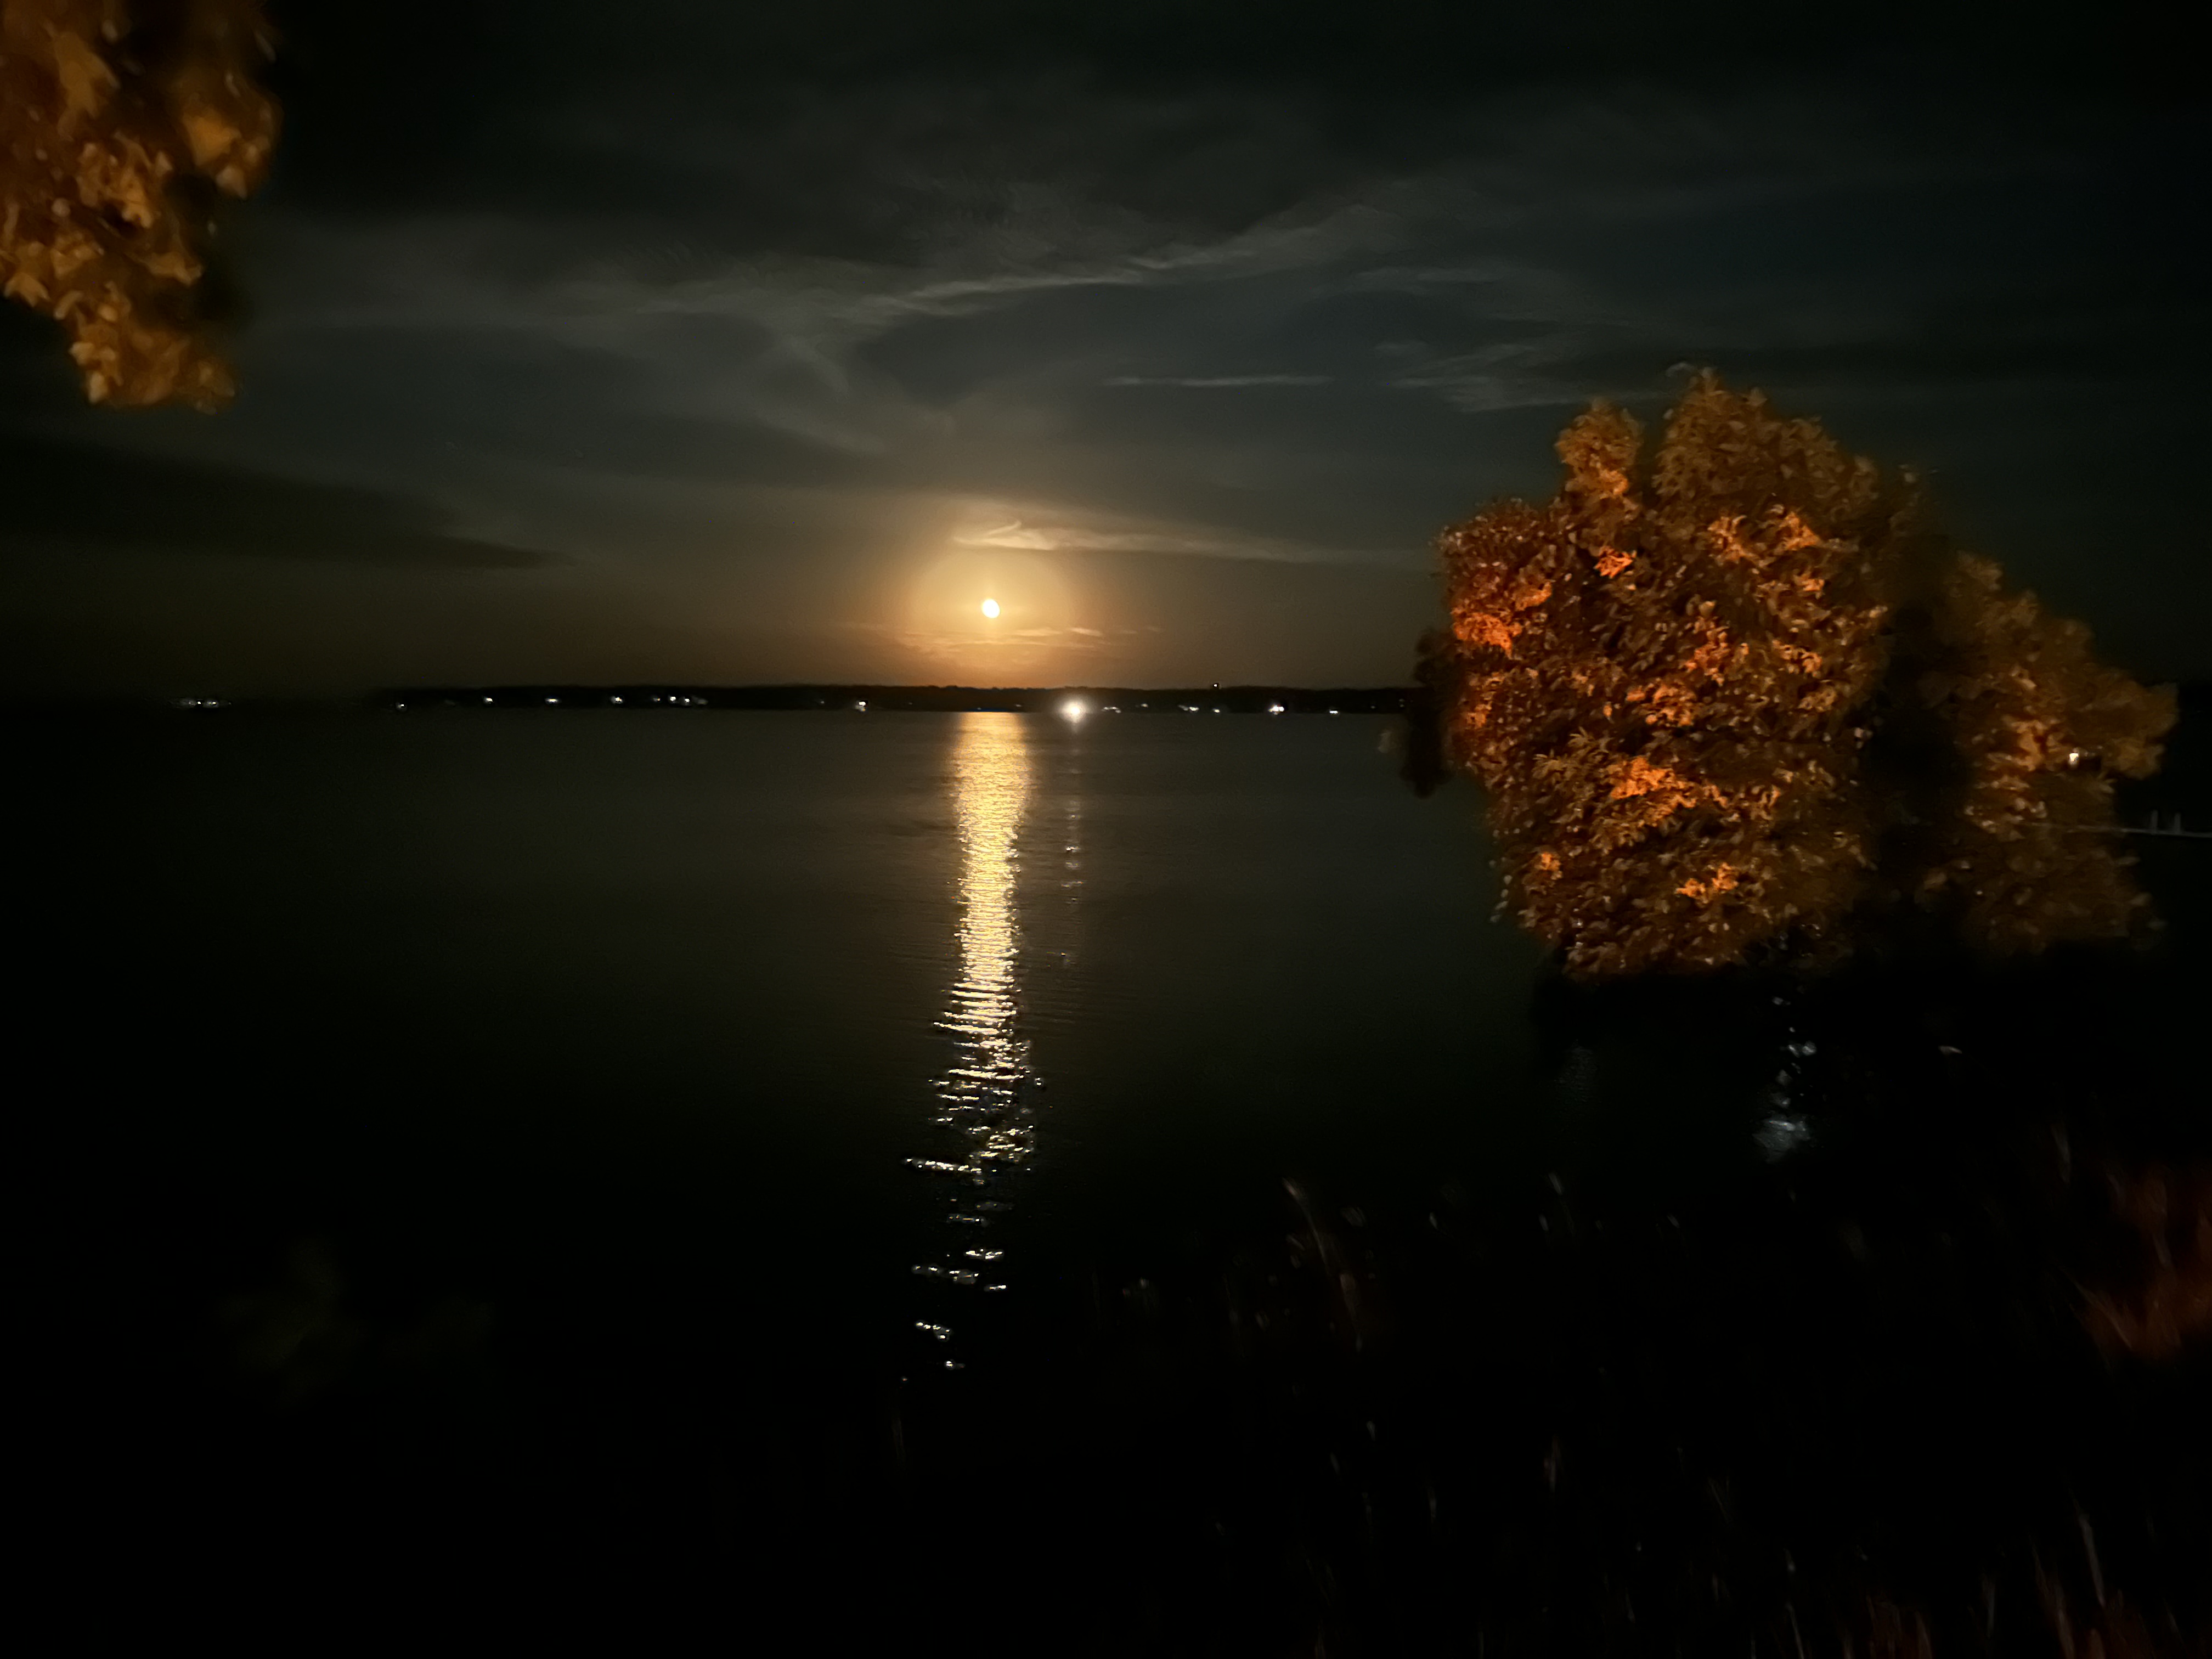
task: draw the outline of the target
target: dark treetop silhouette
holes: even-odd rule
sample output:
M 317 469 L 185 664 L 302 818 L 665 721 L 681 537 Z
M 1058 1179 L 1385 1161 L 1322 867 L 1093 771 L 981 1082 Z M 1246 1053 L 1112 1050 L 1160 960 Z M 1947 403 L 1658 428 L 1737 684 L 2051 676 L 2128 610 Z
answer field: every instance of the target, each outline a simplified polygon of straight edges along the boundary
M 65 330 L 89 400 L 137 406 L 179 402 L 213 410 L 232 394 L 232 376 L 206 340 L 206 258 L 215 194 L 246 195 L 264 175 L 276 132 L 276 106 L 252 79 L 271 42 L 257 0 L 9 0 L 0 9 L 0 291 L 52 317 Z
M 1510 904 L 1576 978 L 1833 958 L 1881 923 L 1938 930 L 1998 955 L 2124 934 L 2148 918 L 2111 836 L 2112 779 L 2152 772 L 2175 701 L 2096 662 L 2082 624 L 2045 615 L 2031 595 L 2005 591 L 1997 566 L 1958 551 L 1927 527 L 1915 481 L 1849 454 L 1811 421 L 1779 419 L 1759 394 L 1729 392 L 1706 371 L 1674 409 L 1655 454 L 1628 414 L 1600 403 L 1570 424 L 1557 445 L 1568 477 L 1551 502 L 1498 501 L 1438 538 L 1450 625 L 1424 641 L 1421 677 L 1438 696 L 1446 757 L 1486 788 Z

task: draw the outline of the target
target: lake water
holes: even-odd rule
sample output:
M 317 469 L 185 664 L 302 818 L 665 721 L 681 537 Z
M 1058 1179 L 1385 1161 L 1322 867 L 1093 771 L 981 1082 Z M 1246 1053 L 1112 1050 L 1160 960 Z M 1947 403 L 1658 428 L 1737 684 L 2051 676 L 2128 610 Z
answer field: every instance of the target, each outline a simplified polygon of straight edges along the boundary
M 39 1183 L 56 1292 L 101 1309 L 96 1337 L 126 1373 L 199 1360 L 226 1303 L 294 1283 L 293 1255 L 312 1250 L 350 1319 L 406 1322 L 450 1299 L 490 1310 L 520 1392 L 556 1417 L 643 1391 L 723 1389 L 736 1412 L 781 1408 L 804 1376 L 834 1391 L 981 1361 L 1102 1255 L 1176 1251 L 1283 1206 L 1282 1177 L 1421 1169 L 1472 1134 L 1511 1140 L 1528 1100 L 1526 1015 L 1535 952 L 1488 916 L 1493 896 L 1471 797 L 1417 800 L 1397 780 L 1382 719 L 603 712 L 284 715 L 222 711 L 19 729 L 14 939 L 27 963 L 14 1046 L 52 1152 Z
M 653 1226 L 696 1230 L 779 1274 L 905 1283 L 914 1262 L 944 1263 L 970 1175 L 929 1181 L 915 1160 L 988 1170 L 1001 1232 L 1042 1229 L 1034 1257 L 1091 1228 L 1169 1212 L 1195 1182 L 1257 1181 L 1515 1115 L 1534 951 L 1487 916 L 1493 896 L 1472 797 L 1417 800 L 1396 780 L 1382 720 L 601 712 L 306 717 L 204 714 L 131 727 L 44 760 L 16 827 L 18 856 L 42 872 L 17 930 L 37 938 L 71 1051 L 52 1073 L 71 1096 L 130 1101 L 135 1133 L 305 1214 L 323 1201 L 477 1233 L 487 1208 L 577 1246 L 649 1196 Z M 68 1016 L 88 997 L 104 1014 L 96 1036 Z
M 1656 1212 L 1767 1161 L 1744 1067 L 1771 1064 L 1773 1046 L 1660 1022 L 1601 1063 L 1662 1107 L 1606 1117 L 1587 1050 L 1538 1051 L 1538 953 L 1490 914 L 1496 891 L 1471 793 L 1411 795 L 1380 718 L 508 711 L 296 714 L 210 711 L 10 725 L 18 1203 L 37 1267 L 28 1312 L 64 1462 L 56 1534 L 121 1560 L 190 1559 L 190 1595 L 235 1604 L 257 1580 L 380 1557 L 366 1533 L 395 1526 L 452 1573 L 495 1558 L 715 1577 L 714 1562 L 893 1560 L 930 1528 L 886 1502 L 923 1411 L 937 1412 L 944 1468 L 1042 1351 L 1079 1355 L 1110 1304 L 1141 1305 L 1161 1272 L 1220 1279 L 1248 1243 L 1365 1224 L 1354 1203 L 1420 1216 L 1440 1189 L 1512 1188 L 1529 1240 L 1553 1226 L 1554 1170 L 1648 1193 Z

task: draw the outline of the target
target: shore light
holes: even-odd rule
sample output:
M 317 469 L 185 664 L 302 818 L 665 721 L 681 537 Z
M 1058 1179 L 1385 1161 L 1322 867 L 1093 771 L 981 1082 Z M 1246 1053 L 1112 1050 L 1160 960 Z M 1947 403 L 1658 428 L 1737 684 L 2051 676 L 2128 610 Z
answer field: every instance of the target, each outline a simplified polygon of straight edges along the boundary
M 1085 705 L 1079 700 L 1071 700 L 1062 705 L 1061 711 L 1063 716 L 1072 721 L 1079 721 L 1084 718 L 1088 711 Z

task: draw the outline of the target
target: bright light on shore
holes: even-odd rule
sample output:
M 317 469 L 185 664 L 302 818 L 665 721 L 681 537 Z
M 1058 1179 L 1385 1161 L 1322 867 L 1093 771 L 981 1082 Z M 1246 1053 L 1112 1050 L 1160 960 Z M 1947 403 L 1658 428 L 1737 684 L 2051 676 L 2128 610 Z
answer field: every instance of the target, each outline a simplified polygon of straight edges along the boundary
M 1060 712 L 1067 719 L 1073 721 L 1079 721 L 1089 713 L 1086 707 L 1080 700 L 1071 700 L 1063 705 Z

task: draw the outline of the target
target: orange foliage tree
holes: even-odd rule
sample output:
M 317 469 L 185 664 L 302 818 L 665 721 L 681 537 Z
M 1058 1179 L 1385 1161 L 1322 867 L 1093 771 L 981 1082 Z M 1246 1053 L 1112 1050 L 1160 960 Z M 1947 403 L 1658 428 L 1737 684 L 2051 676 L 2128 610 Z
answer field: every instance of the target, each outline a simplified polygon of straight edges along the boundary
M 231 374 L 207 343 L 202 299 L 213 199 L 246 195 L 264 175 L 276 132 L 276 108 L 253 77 L 271 48 L 258 0 L 0 0 L 0 292 L 40 310 L 62 325 L 90 401 L 136 406 L 178 402 L 213 409 L 232 394 Z
M 1446 757 L 1485 787 L 1510 906 L 1577 978 L 1836 957 L 1881 910 L 1932 915 L 1999 951 L 2124 933 L 2142 910 L 2111 836 L 2112 776 L 2152 770 L 2174 703 L 2094 661 L 2080 624 L 2046 617 L 2031 596 L 2004 592 L 1995 566 L 1956 554 L 1923 528 L 1915 482 L 1847 453 L 1814 422 L 1778 418 L 1759 393 L 1734 394 L 1705 373 L 1673 410 L 1655 453 L 1630 415 L 1600 403 L 1569 425 L 1558 443 L 1567 477 L 1551 502 L 1498 501 L 1437 538 L 1450 625 L 1425 641 L 1421 678 L 1439 694 Z

